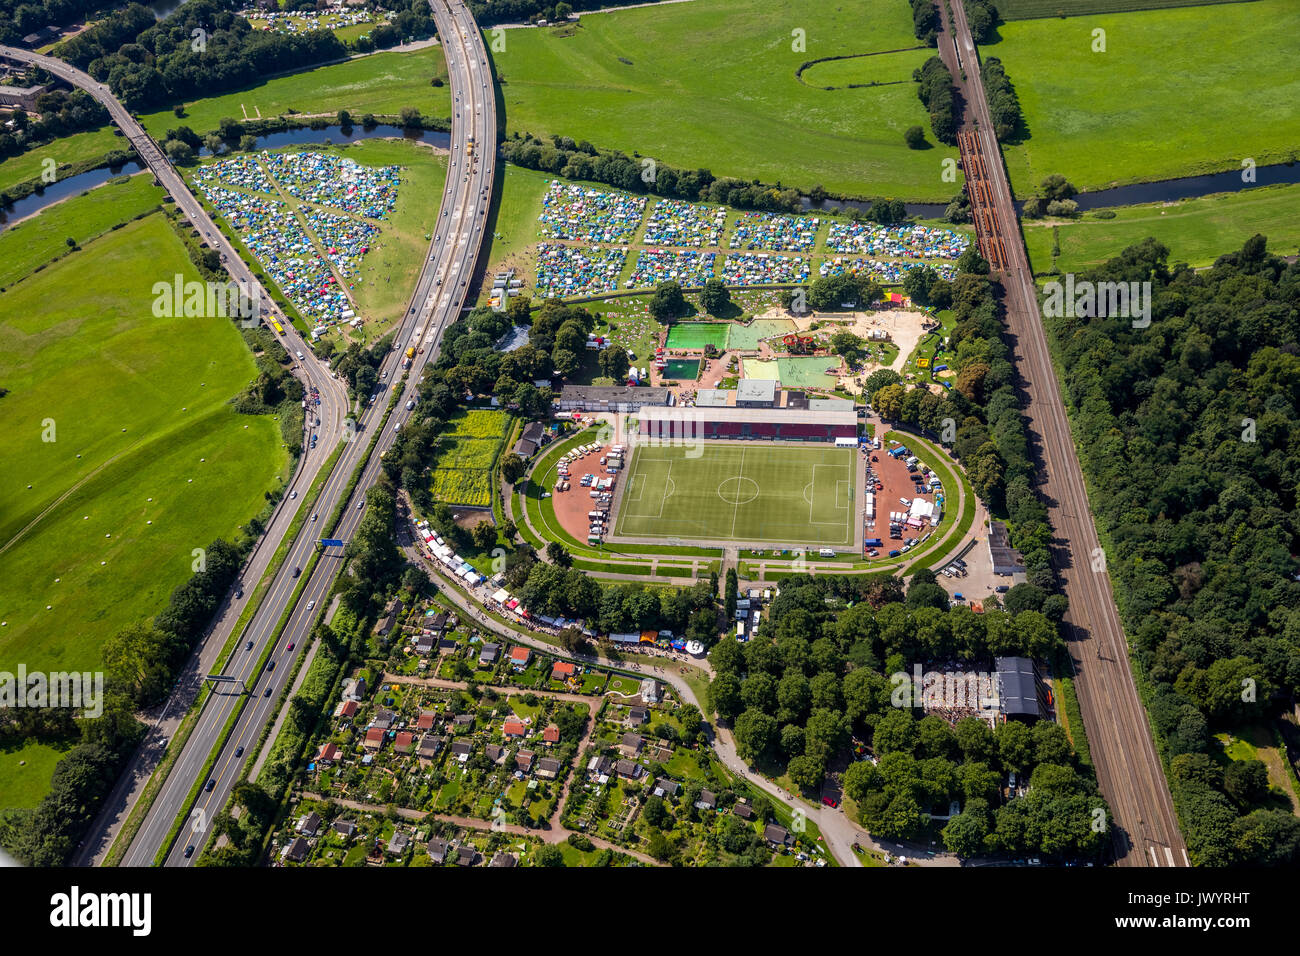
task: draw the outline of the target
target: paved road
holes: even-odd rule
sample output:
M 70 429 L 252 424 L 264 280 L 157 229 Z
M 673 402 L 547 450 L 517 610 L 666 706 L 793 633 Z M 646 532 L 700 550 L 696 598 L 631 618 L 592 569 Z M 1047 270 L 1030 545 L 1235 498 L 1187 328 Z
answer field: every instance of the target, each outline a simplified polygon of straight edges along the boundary
M 994 202 L 1003 228 L 1008 264 L 1002 278 L 1008 329 L 1028 400 L 1024 410 L 1041 458 L 1038 488 L 1047 502 L 1055 539 L 1055 562 L 1069 600 L 1070 653 L 1077 673 L 1076 686 L 1099 784 L 1114 814 L 1113 850 L 1116 863 L 1125 866 L 1190 866 L 1165 778 L 1131 672 L 1127 645 L 1106 572 L 1093 570 L 1093 556 L 1102 554 L 1092 517 L 1087 492 L 1038 309 L 1038 301 L 1006 174 L 979 75 L 977 55 L 962 3 L 953 3 L 956 38 L 945 24 L 938 44 L 966 101 L 980 144 L 987 165 Z M 968 78 L 964 82 L 953 60 L 954 40 Z
M 326 481 L 316 513 L 324 520 L 333 513 L 376 427 L 384 428 L 332 537 L 349 540 L 361 518 L 365 492 L 375 483 L 384 453 L 390 448 L 415 396 L 425 364 L 436 355 L 444 329 L 460 315 L 483 240 L 495 169 L 496 118 L 494 92 L 480 35 L 464 3 L 436 0 L 431 6 L 446 53 L 455 108 L 449 171 L 429 255 L 416 282 L 408 312 L 400 326 L 394 350 L 382 366 L 381 381 L 397 383 L 403 353 L 410 344 L 420 348 L 390 419 L 383 418 L 390 393 L 382 388 L 379 400 L 359 417 L 357 440 L 347 444 L 331 477 Z M 307 580 L 265 672 L 256 666 L 297 586 L 294 569 L 306 567 L 322 529 L 319 523 L 308 522 L 248 630 L 253 649 L 240 652 L 225 673 L 237 677 L 252 694 L 246 698 L 236 690 L 214 693 L 125 858 L 126 865 L 150 865 L 180 812 L 189 812 L 195 827 L 172 846 L 166 865 L 189 865 L 207 840 L 209 820 L 224 806 L 246 758 L 244 749 L 257 742 L 266 723 L 273 718 L 296 655 L 302 652 L 312 625 L 322 610 L 341 563 L 341 550 L 330 548 Z M 248 700 L 210 775 L 212 790 L 201 790 L 196 805 L 190 806 L 189 795 L 236 705 Z M 472 136 L 478 160 L 468 163 L 465 152 Z M 187 859 L 185 849 L 193 843 L 197 850 Z
M 87 74 L 55 58 L 0 45 L 1 57 L 38 66 L 73 86 L 86 90 L 107 108 L 112 119 L 206 243 L 218 251 L 232 279 L 254 294 L 265 309 L 263 318 L 279 320 L 286 331 L 280 338 L 291 356 L 302 356 L 293 370 L 308 389 L 317 388 L 321 403 L 308 411 L 303 449 L 297 468 L 261 539 L 245 564 L 240 580 L 197 650 L 188 663 L 171 698 L 150 721 L 149 735 L 118 783 L 73 861 L 80 866 L 100 862 L 164 751 L 164 747 L 198 691 L 201 677 L 219 667 L 219 656 L 291 524 L 300 503 L 299 496 L 307 490 L 343 433 L 348 412 L 346 389 L 314 355 L 282 313 L 275 309 L 272 298 L 225 238 L 154 141 L 108 89 Z M 306 433 L 318 434 L 317 448 L 311 449 Z

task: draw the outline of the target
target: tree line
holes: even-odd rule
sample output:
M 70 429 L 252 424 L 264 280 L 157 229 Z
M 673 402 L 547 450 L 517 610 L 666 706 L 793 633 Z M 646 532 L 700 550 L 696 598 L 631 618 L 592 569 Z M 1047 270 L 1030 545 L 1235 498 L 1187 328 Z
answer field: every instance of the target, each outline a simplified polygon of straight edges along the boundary
M 570 179 L 603 183 L 632 193 L 648 193 L 664 197 L 728 205 L 738 208 L 792 212 L 801 209 L 800 191 L 792 188 L 716 177 L 707 169 L 683 170 L 640 156 L 630 157 L 617 150 L 602 151 L 587 141 L 575 142 L 572 138 L 556 135 L 548 143 L 529 134 L 517 134 L 502 145 L 502 156 L 507 162 Z
M 952 606 L 931 571 L 917 571 L 905 587 L 900 579 L 795 576 L 784 580 L 768 611 L 768 631 L 744 644 L 722 639 L 708 654 L 715 676 L 708 690 L 708 707 L 732 726 L 739 756 L 775 777 L 785 775 L 802 791 L 818 793 L 831 765 L 849 755 L 854 758 L 843 775 L 843 791 L 857 803 L 859 819 L 874 835 L 913 840 L 940 831 L 928 816 L 947 816 L 954 800 L 962 809 L 940 832 L 948 849 L 963 856 L 1033 852 L 1058 857 L 1092 857 L 1100 852 L 1105 835 L 1092 827 L 1096 811 L 1107 812 L 1088 769 L 1077 762 L 1068 736 L 1060 726 L 1045 720 L 1031 727 L 1012 721 L 993 731 L 984 720 L 967 716 L 952 726 L 938 715 L 924 715 L 917 700 L 899 693 L 898 673 L 910 674 L 911 665 L 957 662 L 989 672 L 995 656 L 1051 656 L 1060 645 L 1058 626 L 1064 600 L 1051 602 L 1033 585 L 1017 585 L 1001 609 L 994 600 L 981 615 L 964 606 Z M 1002 787 L 1011 774 L 1032 778 L 1033 786 L 1025 796 L 1013 796 Z
M 1300 682 L 1300 513 L 1295 476 L 1300 473 L 1300 354 L 1300 267 L 1268 252 L 1265 236 L 1256 235 L 1203 271 L 1169 263 L 1169 250 L 1153 238 L 1134 245 L 1076 281 L 1151 283 L 1151 324 L 1140 329 L 1126 316 L 1065 315 L 1045 318 L 1072 413 L 1077 447 L 1091 487 L 1106 490 L 1090 500 L 1107 549 L 1107 565 L 1135 661 L 1147 677 L 1146 702 L 1193 863 L 1204 865 L 1279 863 L 1297 860 L 1300 824 L 1267 787 L 1236 778 L 1258 770 L 1223 769 L 1219 736 L 1270 728 L 1281 713 L 1293 709 Z

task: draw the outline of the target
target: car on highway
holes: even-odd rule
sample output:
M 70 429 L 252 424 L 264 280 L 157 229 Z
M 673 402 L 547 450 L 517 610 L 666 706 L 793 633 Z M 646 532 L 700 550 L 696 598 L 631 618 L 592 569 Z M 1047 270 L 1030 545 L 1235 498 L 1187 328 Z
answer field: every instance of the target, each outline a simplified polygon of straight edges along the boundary
M 355 509 L 359 511 L 363 510 L 364 506 L 364 502 L 358 502 L 357 509 Z
M 292 652 L 295 646 L 295 642 L 289 642 L 286 648 L 286 652 Z
M 314 609 L 315 602 L 313 600 L 308 602 L 307 606 L 307 610 L 310 611 Z
M 313 513 L 311 517 L 311 522 L 316 522 L 318 517 L 318 513 Z
M 252 640 L 246 641 L 246 651 L 251 651 L 254 645 Z
M 268 662 L 268 671 L 274 671 L 276 661 L 272 660 Z
M 290 493 L 290 499 L 296 499 L 298 492 L 295 490 Z
M 189 844 L 186 848 L 183 856 L 187 859 L 191 858 L 195 850 L 195 844 Z
M 242 756 L 244 752 L 244 747 L 239 745 L 236 749 L 234 756 L 237 758 Z
M 264 690 L 264 697 L 268 698 L 271 696 L 272 690 L 269 686 Z
M 295 566 L 293 573 L 293 577 L 297 577 L 300 575 L 301 571 L 300 567 Z
M 395 423 L 393 431 L 395 432 L 399 431 L 401 426 L 401 422 L 399 421 Z
M 215 779 L 209 778 L 205 785 L 205 792 L 212 792 L 215 786 Z

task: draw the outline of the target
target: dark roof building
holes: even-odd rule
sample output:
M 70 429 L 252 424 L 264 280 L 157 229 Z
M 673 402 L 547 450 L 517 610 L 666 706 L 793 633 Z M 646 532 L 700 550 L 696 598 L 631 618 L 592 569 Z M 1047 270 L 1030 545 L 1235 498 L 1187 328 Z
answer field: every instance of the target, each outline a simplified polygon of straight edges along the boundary
M 600 412 L 634 412 L 648 406 L 669 406 L 672 401 L 672 393 L 668 388 L 631 386 L 586 386 L 564 385 L 555 406 L 560 411 Z
M 1033 659 L 1024 657 L 998 657 L 994 661 L 997 674 L 999 707 L 1002 714 L 1008 720 L 1034 721 L 1048 718 L 1051 712 L 1047 704 L 1047 690 L 1039 667 Z
M 540 422 L 531 422 L 523 431 L 512 451 L 520 457 L 526 459 L 531 458 L 541 446 L 544 433 L 544 428 Z
M 989 531 L 988 542 L 993 571 L 994 575 L 1009 576 L 1025 570 L 1024 560 L 1020 553 L 1010 546 L 1006 525 L 998 521 L 991 521 Z
M 729 407 L 701 408 L 696 405 L 687 421 L 674 409 L 651 407 L 643 408 L 638 415 L 642 441 L 656 441 L 666 444 L 694 439 L 832 441 L 838 438 L 855 438 L 857 434 L 857 415 L 852 411 L 818 411 L 771 407 Z

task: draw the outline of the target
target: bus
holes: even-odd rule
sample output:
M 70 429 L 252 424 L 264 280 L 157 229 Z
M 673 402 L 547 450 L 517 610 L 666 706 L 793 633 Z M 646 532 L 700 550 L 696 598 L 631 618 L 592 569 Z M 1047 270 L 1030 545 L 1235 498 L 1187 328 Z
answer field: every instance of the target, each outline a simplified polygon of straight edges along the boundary
M 284 335 L 284 330 L 280 322 L 276 320 L 272 320 L 272 325 L 276 333 L 280 335 Z

